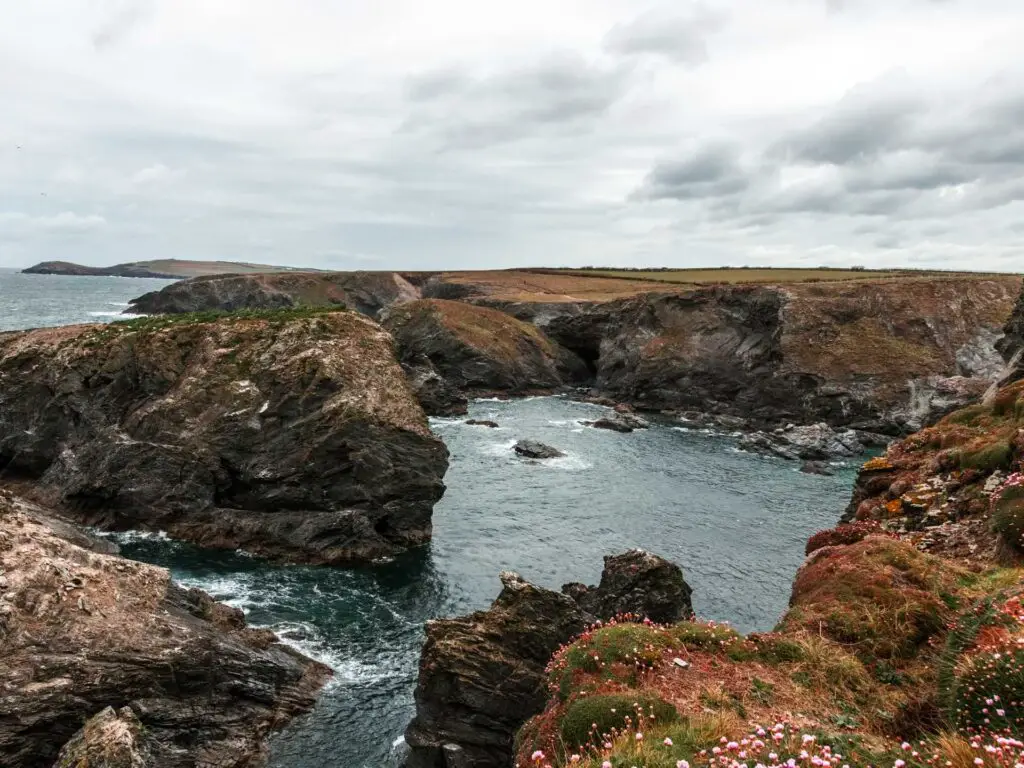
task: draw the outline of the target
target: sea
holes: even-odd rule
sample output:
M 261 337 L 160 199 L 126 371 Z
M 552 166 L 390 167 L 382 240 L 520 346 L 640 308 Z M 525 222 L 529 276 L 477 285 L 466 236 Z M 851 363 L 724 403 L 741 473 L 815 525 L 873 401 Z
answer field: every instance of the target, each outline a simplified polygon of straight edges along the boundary
M 805 540 L 817 530 L 833 526 L 848 502 L 856 469 L 838 462 L 832 477 L 802 474 L 793 463 L 740 452 L 735 434 L 686 427 L 667 419 L 656 420 L 651 429 L 624 434 L 586 428 L 580 422 L 604 414 L 607 409 L 562 397 L 538 397 L 510 401 L 480 400 L 471 404 L 469 418 L 496 420 L 498 429 L 469 426 L 461 419 L 432 419 L 431 426 L 452 452 L 445 496 L 435 508 L 433 542 L 392 561 L 354 570 L 273 565 L 243 553 L 205 551 L 159 534 L 114 534 L 125 556 L 168 567 L 176 579 L 244 610 L 251 625 L 271 628 L 288 643 L 329 665 L 336 673 L 312 713 L 296 720 L 271 740 L 272 768 L 386 768 L 400 765 L 406 749 L 401 735 L 414 712 L 413 696 L 425 621 L 485 609 L 500 591 L 499 572 L 512 569 L 536 584 L 555 589 L 568 582 L 597 583 L 604 556 L 638 546 L 678 562 L 694 592 L 694 606 L 700 617 L 729 622 L 743 632 L 771 629 L 787 606 L 793 575 L 802 561 Z M 0 330 L 115 320 L 130 299 L 169 282 L 132 278 L 35 276 L 0 269 Z M 523 437 L 550 443 L 567 456 L 540 463 L 521 460 L 511 449 Z

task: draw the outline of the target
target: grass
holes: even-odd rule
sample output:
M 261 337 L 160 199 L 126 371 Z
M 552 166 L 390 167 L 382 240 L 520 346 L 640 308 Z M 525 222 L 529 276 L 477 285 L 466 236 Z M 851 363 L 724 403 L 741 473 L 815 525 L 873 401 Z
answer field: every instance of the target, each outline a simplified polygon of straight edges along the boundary
M 522 270 L 542 274 L 566 274 L 590 277 L 635 280 L 685 284 L 825 282 L 855 280 L 936 277 L 953 277 L 967 275 L 979 277 L 988 276 L 983 273 L 963 273 L 931 271 L 846 269 L 821 267 L 815 268 L 746 268 L 725 267 L 721 268 L 667 269 L 633 269 L 599 268 L 565 269 L 539 269 Z
M 621 730 L 638 727 L 642 730 L 647 725 L 670 723 L 678 719 L 678 713 L 672 705 L 655 696 L 634 691 L 626 693 L 591 696 L 577 700 L 569 705 L 561 722 L 561 735 L 563 743 L 571 749 L 582 748 L 589 743 L 595 745 L 615 736 Z

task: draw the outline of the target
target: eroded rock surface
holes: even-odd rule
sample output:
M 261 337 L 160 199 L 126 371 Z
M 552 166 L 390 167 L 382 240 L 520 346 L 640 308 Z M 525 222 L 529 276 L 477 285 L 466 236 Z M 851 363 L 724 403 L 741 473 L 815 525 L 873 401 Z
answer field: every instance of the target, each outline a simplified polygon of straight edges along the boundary
M 317 307 L 330 306 L 346 307 L 375 318 L 384 309 L 394 304 L 415 300 L 420 296 L 419 289 L 397 272 L 298 272 L 292 271 L 263 274 L 235 274 L 206 276 L 184 280 L 132 300 L 126 314 L 171 314 L 210 311 L 262 310 L 309 306 Z
M 268 631 L 247 629 L 240 611 L 216 602 L 200 590 L 185 590 L 172 582 L 166 570 L 81 546 L 88 538 L 80 533 L 76 544 L 58 536 L 45 511 L 6 494 L 0 496 L 0 652 L 0 765 L 28 768 L 194 768 L 217 765 L 239 768 L 262 765 L 267 733 L 313 705 L 315 695 L 330 674 L 328 669 L 282 644 Z
M 464 413 L 466 397 L 498 393 L 518 395 L 554 391 L 572 382 L 586 380 L 587 368 L 579 358 L 554 343 L 534 326 L 497 310 L 454 301 L 430 299 L 397 306 L 389 312 L 384 324 L 394 335 L 400 359 L 428 412 L 435 416 Z
M 514 452 L 521 456 L 532 459 L 548 459 L 564 457 L 566 454 L 559 450 L 553 447 L 537 441 L 529 440 L 519 440 L 513 447 Z
M 416 693 L 417 715 L 405 733 L 411 751 L 406 768 L 493 768 L 511 765 L 514 733 L 530 717 L 542 710 L 547 697 L 545 667 L 555 651 L 596 619 L 608 620 L 618 613 L 649 614 L 662 620 L 677 620 L 692 615 L 689 589 L 678 566 L 637 549 L 606 559 L 600 586 L 566 585 L 564 594 L 537 587 L 513 573 L 502 573 L 502 591 L 490 609 L 463 617 L 428 622 Z
M 448 451 L 435 439 L 395 357 L 390 336 L 370 320 L 350 312 L 284 312 L 255 317 L 226 317 L 206 322 L 187 316 L 147 319 L 108 326 L 78 326 L 0 335 L 0 469 L 33 483 L 41 497 L 52 500 L 82 521 L 103 527 L 158 529 L 202 545 L 242 549 L 290 561 L 337 564 L 391 555 L 430 539 L 432 507 L 442 494 Z

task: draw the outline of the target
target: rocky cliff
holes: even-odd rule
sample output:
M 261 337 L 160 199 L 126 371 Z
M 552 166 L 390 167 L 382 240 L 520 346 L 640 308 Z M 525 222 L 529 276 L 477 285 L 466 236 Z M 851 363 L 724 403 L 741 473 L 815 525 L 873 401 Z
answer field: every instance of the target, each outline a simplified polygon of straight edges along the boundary
M 585 381 L 588 375 L 587 367 L 577 356 L 549 340 L 537 327 L 494 309 L 441 299 L 427 299 L 398 306 L 390 310 L 383 324 L 394 336 L 400 360 L 428 412 L 439 415 L 464 412 L 467 397 L 496 393 L 525 394 L 555 390 L 574 382 Z
M 443 494 L 448 451 L 432 434 L 394 355 L 391 337 L 373 322 L 351 312 L 284 311 L 265 313 L 144 319 L 105 326 L 77 326 L 0 335 L 0 470 L 33 484 L 36 493 L 89 524 L 106 527 L 159 529 L 202 545 L 242 549 L 290 561 L 337 564 L 388 556 L 430 539 L 432 506 Z
M 71 276 L 111 276 L 174 279 L 189 278 L 204 275 L 273 272 L 287 269 L 282 267 L 242 262 L 202 261 L 195 261 L 171 259 L 163 259 L 119 264 L 107 267 L 92 267 L 61 261 L 42 262 L 21 271 L 26 274 L 66 275 Z
M 577 353 L 594 367 L 598 394 L 647 408 L 696 410 L 748 418 L 759 424 L 827 422 L 894 434 L 914 430 L 929 420 L 976 398 L 1003 366 L 995 345 L 1020 286 L 1019 278 L 925 278 L 797 284 L 782 286 L 716 286 L 665 294 L 650 293 L 598 305 L 571 305 L 564 314 L 547 313 L 542 328 L 550 338 Z
M 512 764 L 513 736 L 522 724 L 542 709 L 547 696 L 545 666 L 557 649 L 598 619 L 608 621 L 620 613 L 651 614 L 666 622 L 692 616 L 691 593 L 679 567 L 647 552 L 634 550 L 606 559 L 600 586 L 566 585 L 561 593 L 536 587 L 512 572 L 501 574 L 502 591 L 490 609 L 464 617 L 428 622 L 416 693 L 417 715 L 407 730 L 406 741 L 412 750 L 406 764 L 410 768 L 495 768 Z
M 304 306 L 325 306 L 346 307 L 375 318 L 384 307 L 420 298 L 419 289 L 396 272 L 277 272 L 267 274 L 234 274 L 199 277 L 179 282 L 157 291 L 145 294 L 131 301 L 125 314 L 171 314 L 207 311 L 263 310 Z
M 201 590 L 186 590 L 173 583 L 164 569 L 125 560 L 90 538 L 49 517 L 45 510 L 0 492 L 0 739 L 0 765 L 24 768 L 195 768 L 217 765 L 238 768 L 263 765 L 267 733 L 310 707 L 330 671 L 278 642 L 271 632 L 247 629 L 240 611 L 215 602 Z

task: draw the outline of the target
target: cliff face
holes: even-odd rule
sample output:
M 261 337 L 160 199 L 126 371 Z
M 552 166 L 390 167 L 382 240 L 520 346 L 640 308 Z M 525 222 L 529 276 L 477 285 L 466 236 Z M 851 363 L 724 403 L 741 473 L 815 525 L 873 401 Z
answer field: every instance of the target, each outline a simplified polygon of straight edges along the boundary
M 89 718 L 97 717 L 62 754 L 61 766 L 144 766 L 148 768 L 195 768 L 212 765 L 240 767 L 262 765 L 267 733 L 312 706 L 318 690 L 331 673 L 327 668 L 278 643 L 271 632 L 247 629 L 240 611 L 215 602 L 200 590 L 184 590 L 171 581 L 166 570 L 91 549 L 89 538 L 77 533 L 73 542 L 61 537 L 43 510 L 8 495 L 0 495 L 0 687 L 0 764 L 25 768 L 51 768 L 61 748 Z M 102 762 L 119 752 L 136 761 Z M 104 709 L 124 709 L 119 719 Z
M 222 275 L 195 278 L 176 283 L 132 300 L 126 314 L 173 314 L 213 310 L 232 311 L 243 309 L 263 310 L 304 306 L 344 306 L 375 318 L 385 307 L 419 298 L 419 290 L 399 274 L 391 272 L 277 272 L 268 274 Z
M 545 333 L 588 361 L 596 370 L 596 388 L 600 394 L 652 409 L 690 409 L 738 416 L 762 423 L 825 421 L 892 433 L 918 428 L 923 422 L 977 397 L 1002 366 L 995 345 L 1021 283 L 1017 278 L 970 279 L 924 278 L 873 282 L 798 284 L 783 287 L 719 286 L 666 294 L 644 294 L 629 299 L 583 307 L 574 304 L 566 314 L 546 318 Z
M 210 318 L 186 315 L 101 326 L 78 326 L 0 335 L 0 465 L 8 475 L 32 481 L 37 492 L 86 522 L 106 527 L 159 529 L 202 545 L 243 549 L 282 559 L 315 563 L 346 563 L 390 555 L 430 539 L 432 506 L 442 495 L 448 452 L 432 434 L 394 356 L 391 337 L 371 321 L 351 312 L 283 312 Z
M 409 374 L 425 408 L 432 414 L 464 412 L 466 397 L 497 392 L 516 394 L 554 390 L 571 382 L 586 380 L 588 373 L 585 364 L 573 354 L 553 342 L 534 326 L 497 310 L 454 301 L 432 299 L 419 301 L 392 308 L 385 321 L 385 326 L 394 336 L 401 363 Z

